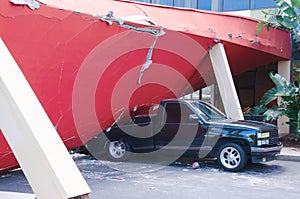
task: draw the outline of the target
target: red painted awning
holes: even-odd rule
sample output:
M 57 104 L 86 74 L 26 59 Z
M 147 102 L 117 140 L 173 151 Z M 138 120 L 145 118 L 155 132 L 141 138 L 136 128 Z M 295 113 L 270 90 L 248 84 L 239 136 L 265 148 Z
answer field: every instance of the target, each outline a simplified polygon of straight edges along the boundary
M 220 13 L 179 8 L 151 5 L 129 1 L 97 0 L 69 0 L 40 0 L 39 8 L 32 10 L 26 5 L 16 5 L 6 0 L 0 0 L 0 35 L 24 74 L 65 144 L 70 149 L 81 145 L 102 131 L 108 128 L 117 120 L 130 115 L 148 111 L 149 107 L 163 99 L 180 96 L 213 83 L 215 79 L 208 54 L 210 47 L 219 42 L 224 45 L 232 72 L 235 75 L 266 64 L 290 59 L 290 33 L 277 29 L 263 30 L 259 36 L 254 35 L 258 21 L 248 18 Z M 0 171 L 18 165 L 3 136 L 0 136 Z

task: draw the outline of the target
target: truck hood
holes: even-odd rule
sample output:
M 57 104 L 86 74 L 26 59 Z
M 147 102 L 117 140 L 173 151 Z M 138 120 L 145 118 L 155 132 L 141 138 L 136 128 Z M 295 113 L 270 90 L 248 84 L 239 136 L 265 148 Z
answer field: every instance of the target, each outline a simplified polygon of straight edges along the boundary
M 213 125 L 215 127 L 229 128 L 233 128 L 238 129 L 236 128 L 245 129 L 252 129 L 256 130 L 263 131 L 273 130 L 277 128 L 276 126 L 268 123 L 255 121 L 249 120 L 238 120 L 226 119 L 228 120 L 225 120 L 210 122 L 209 125 Z

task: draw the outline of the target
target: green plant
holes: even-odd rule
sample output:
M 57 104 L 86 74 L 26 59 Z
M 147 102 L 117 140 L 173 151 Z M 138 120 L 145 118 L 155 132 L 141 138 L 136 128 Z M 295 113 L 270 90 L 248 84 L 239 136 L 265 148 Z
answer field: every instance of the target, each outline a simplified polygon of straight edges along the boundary
M 278 74 L 270 73 L 269 76 L 276 86 L 265 93 L 260 102 L 260 105 L 253 108 L 251 114 L 263 114 L 265 121 L 269 121 L 277 119 L 282 116 L 287 116 L 291 120 L 287 123 L 296 128 L 294 132 L 294 137 L 297 142 L 300 143 L 300 86 L 291 83 L 284 78 Z M 300 12 L 300 0 L 291 0 L 290 4 L 283 0 L 273 0 L 277 5 L 277 9 L 273 9 L 268 11 L 262 11 L 263 15 L 264 13 L 265 21 L 258 22 L 256 33 L 258 36 L 264 27 L 269 31 L 269 27 L 282 28 L 289 30 L 292 34 L 293 39 L 297 45 L 300 43 L 300 36 L 299 32 L 300 18 L 299 14 Z M 300 69 L 294 69 L 294 72 L 300 72 Z M 298 85 L 300 82 L 300 74 L 298 77 Z M 275 101 L 280 103 L 274 103 L 277 105 L 270 105 Z
M 267 30 L 268 30 L 270 26 L 275 27 L 279 27 L 287 29 L 292 32 L 296 35 L 298 40 L 300 40 L 298 35 L 299 31 L 300 18 L 298 14 L 300 10 L 300 0 L 291 0 L 291 4 L 288 3 L 284 0 L 274 0 L 278 7 L 278 9 L 267 12 L 268 11 L 262 11 L 265 17 L 266 21 L 262 21 L 258 23 L 256 31 L 256 35 L 259 35 L 263 28 L 267 28 Z
M 263 113 L 264 121 L 270 121 L 275 120 L 282 116 L 287 116 L 289 119 L 288 125 L 296 127 L 294 134 L 294 138 L 298 143 L 300 140 L 300 89 L 299 85 L 296 85 L 288 81 L 280 75 L 272 72 L 269 75 L 269 76 L 276 86 L 267 91 L 262 98 L 259 106 L 254 107 L 251 114 L 255 115 Z M 274 103 L 277 105 L 271 105 L 271 102 L 274 102 L 275 100 L 280 103 Z M 300 69 L 294 69 L 295 72 L 300 72 Z M 300 81 L 300 74 L 298 77 Z

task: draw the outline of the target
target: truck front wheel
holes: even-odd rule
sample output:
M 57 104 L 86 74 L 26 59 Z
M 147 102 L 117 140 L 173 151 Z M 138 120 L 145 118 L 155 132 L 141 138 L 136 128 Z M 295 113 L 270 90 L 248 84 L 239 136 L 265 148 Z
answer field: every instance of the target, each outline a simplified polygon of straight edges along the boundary
M 114 161 L 124 161 L 128 160 L 130 151 L 129 149 L 131 148 L 129 146 L 125 141 L 119 140 L 115 141 L 107 141 L 105 145 L 105 148 L 108 159 Z
M 236 172 L 242 170 L 246 165 L 248 160 L 247 158 L 247 154 L 244 149 L 244 148 L 239 145 L 235 143 L 228 143 L 221 146 L 221 147 L 218 152 L 218 156 L 217 158 L 218 162 L 222 167 L 223 169 L 227 171 Z

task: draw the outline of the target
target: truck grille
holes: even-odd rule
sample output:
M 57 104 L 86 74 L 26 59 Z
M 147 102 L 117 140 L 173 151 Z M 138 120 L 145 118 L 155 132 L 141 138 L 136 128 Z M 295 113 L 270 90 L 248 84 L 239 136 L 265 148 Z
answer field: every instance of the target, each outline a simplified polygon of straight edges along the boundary
M 279 139 L 277 138 L 272 138 L 271 140 L 270 138 L 269 145 L 277 145 L 279 141 Z
M 272 130 L 266 131 L 264 132 L 270 132 L 270 137 L 266 138 L 260 138 L 257 140 L 269 140 L 269 143 L 267 144 L 263 144 L 260 146 L 268 146 L 277 145 L 279 142 L 278 130 L 276 129 Z
M 270 131 L 270 136 L 269 141 L 270 139 L 269 145 L 277 145 L 279 141 L 279 137 L 278 132 L 277 130 L 272 130 L 274 131 Z

